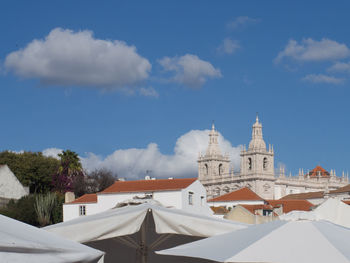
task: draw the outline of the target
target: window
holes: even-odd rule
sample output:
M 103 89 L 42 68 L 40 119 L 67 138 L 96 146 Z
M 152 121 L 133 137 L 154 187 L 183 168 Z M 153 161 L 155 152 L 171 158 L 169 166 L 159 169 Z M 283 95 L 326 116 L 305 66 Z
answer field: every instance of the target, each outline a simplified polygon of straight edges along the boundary
M 79 216 L 83 216 L 86 215 L 86 206 L 85 205 L 81 205 L 80 207 L 79 205 Z
M 205 205 L 204 204 L 204 196 L 201 196 L 201 206 Z
M 193 192 L 189 192 L 188 197 L 188 203 L 189 205 L 193 205 Z
M 205 164 L 205 174 L 208 175 L 208 166 L 209 165 Z
M 219 172 L 219 175 L 222 175 L 223 173 L 223 165 L 221 164 L 219 164 L 218 168 Z
M 263 216 L 269 216 L 273 213 L 272 212 L 271 210 L 263 210 Z
M 266 157 L 263 159 L 263 168 L 266 169 L 267 169 L 268 161 Z
M 252 159 L 250 158 L 248 158 L 248 169 L 251 170 L 252 168 Z

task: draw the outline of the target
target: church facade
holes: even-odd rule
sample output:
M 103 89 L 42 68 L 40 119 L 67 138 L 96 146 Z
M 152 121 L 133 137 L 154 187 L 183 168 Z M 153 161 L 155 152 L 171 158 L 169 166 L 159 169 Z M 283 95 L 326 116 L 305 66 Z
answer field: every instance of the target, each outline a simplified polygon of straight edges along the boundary
M 198 162 L 198 178 L 205 187 L 207 192 L 207 198 L 210 199 L 233 191 L 243 187 L 248 187 L 264 199 L 278 199 L 286 195 L 290 194 L 319 191 L 325 191 L 334 190 L 349 184 L 348 175 L 346 177 L 343 171 L 342 177 L 338 177 L 332 169 L 330 173 L 319 166 L 307 173 L 300 169 L 298 176 L 286 176 L 284 168 L 280 168 L 278 174 L 275 173 L 274 160 L 274 149 L 270 144 L 268 148 L 263 138 L 262 125 L 257 116 L 252 128 L 252 137 L 247 150 L 244 146 L 240 154 L 241 160 L 239 173 L 235 173 L 231 167 L 229 156 L 222 155 L 220 147 L 218 143 L 218 134 L 213 124 L 209 136 L 209 144 L 205 154 L 199 155 Z

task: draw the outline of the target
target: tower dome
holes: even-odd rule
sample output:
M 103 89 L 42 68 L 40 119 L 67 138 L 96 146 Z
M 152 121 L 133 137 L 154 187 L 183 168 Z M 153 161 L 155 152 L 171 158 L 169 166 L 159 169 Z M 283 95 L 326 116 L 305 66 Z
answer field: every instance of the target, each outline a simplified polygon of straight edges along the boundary
M 212 123 L 212 128 L 209 134 L 209 144 L 206 152 L 206 156 L 220 156 L 222 155 L 221 152 L 218 142 L 218 133 L 215 129 L 214 123 L 213 125 Z
M 256 118 L 256 121 L 253 126 L 252 133 L 252 139 L 249 144 L 249 150 L 262 150 L 266 151 L 266 145 L 263 139 L 262 129 L 262 125 L 259 121 L 258 115 Z

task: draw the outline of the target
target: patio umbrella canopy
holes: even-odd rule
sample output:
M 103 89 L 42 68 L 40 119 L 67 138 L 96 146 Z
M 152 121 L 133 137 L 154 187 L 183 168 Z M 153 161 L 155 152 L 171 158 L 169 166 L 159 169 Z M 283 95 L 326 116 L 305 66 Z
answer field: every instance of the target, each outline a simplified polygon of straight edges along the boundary
M 273 221 L 275 222 L 252 226 L 248 228 L 229 233 L 216 236 L 169 249 L 155 252 L 164 255 L 173 255 L 202 258 L 222 262 L 227 262 L 292 263 L 327 263 L 331 262 L 342 263 L 350 263 L 350 229 L 346 228 L 324 221 Z
M 198 215 L 176 209 L 171 209 L 149 204 L 141 204 L 141 205 L 118 208 L 97 214 L 80 218 L 51 226 L 44 229 L 75 241 L 83 243 L 106 252 L 105 258 L 105 262 L 166 262 L 171 263 L 180 262 L 184 262 L 184 258 L 159 255 L 155 254 L 153 250 L 169 248 L 177 245 L 195 241 L 202 238 L 240 229 L 248 227 L 244 224 L 236 223 L 226 220 L 217 219 L 213 217 Z M 211 261 L 200 259 L 190 259 L 190 261 L 186 257 L 186 262 L 210 262 Z
M 340 200 L 335 198 L 330 198 L 318 206 L 315 210 L 309 212 L 303 211 L 292 211 L 284 215 L 280 216 L 280 219 L 285 220 L 326 220 L 339 225 L 350 228 L 350 206 L 346 204 Z
M 0 215 L 0 261 L 12 263 L 17 262 L 36 263 L 40 262 L 61 263 L 83 262 L 88 263 L 99 262 L 103 262 L 103 252 L 75 242 L 65 239 L 43 230 L 29 225 L 2 215 Z

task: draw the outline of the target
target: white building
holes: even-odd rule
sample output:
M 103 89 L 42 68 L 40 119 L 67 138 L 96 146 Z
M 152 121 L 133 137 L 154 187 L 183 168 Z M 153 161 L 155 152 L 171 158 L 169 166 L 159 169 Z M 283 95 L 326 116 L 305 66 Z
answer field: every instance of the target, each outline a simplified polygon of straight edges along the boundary
M 12 199 L 18 200 L 18 199 L 29 194 L 29 188 L 23 186 L 7 165 L 0 165 L 0 198 L 4 201 Z
M 281 200 L 301 200 L 303 199 L 307 200 L 315 205 L 318 205 L 322 203 L 327 199 L 331 197 L 331 198 L 335 198 L 341 200 L 342 200 L 347 203 L 350 202 L 350 184 L 341 188 L 335 189 L 337 190 L 325 191 L 321 191 L 305 193 L 291 194 L 283 197 Z
M 321 167 L 317 167 L 313 170 L 305 174 L 303 170 L 300 170 L 298 176 L 285 176 L 284 169 L 280 169 L 279 175 L 275 175 L 274 158 L 274 150 L 272 145 L 267 148 L 263 138 L 262 125 L 257 117 L 252 129 L 252 137 L 248 149 L 244 146 L 241 152 L 240 173 L 234 173 L 232 168 L 230 172 L 230 164 L 229 157 L 222 155 L 217 139 L 218 133 L 213 125 L 209 135 L 209 144 L 205 155 L 200 155 L 198 162 L 198 178 L 207 190 L 208 199 L 216 197 L 244 187 L 248 187 L 264 199 L 278 199 L 289 194 L 319 191 L 335 190 L 348 184 L 349 182 L 348 177 L 343 173 L 342 177 L 337 177 L 334 170 L 329 173 Z
M 162 205 L 166 207 L 171 207 L 197 213 L 210 214 L 212 213 L 206 202 L 206 191 L 202 184 L 195 178 L 184 178 L 180 179 L 156 179 L 129 181 L 117 181 L 112 185 L 103 191 L 96 194 L 87 194 L 73 201 L 63 205 L 63 221 L 67 221 L 82 216 L 95 214 L 112 208 L 119 204 L 136 197 L 139 198 L 149 198 L 157 201 Z

